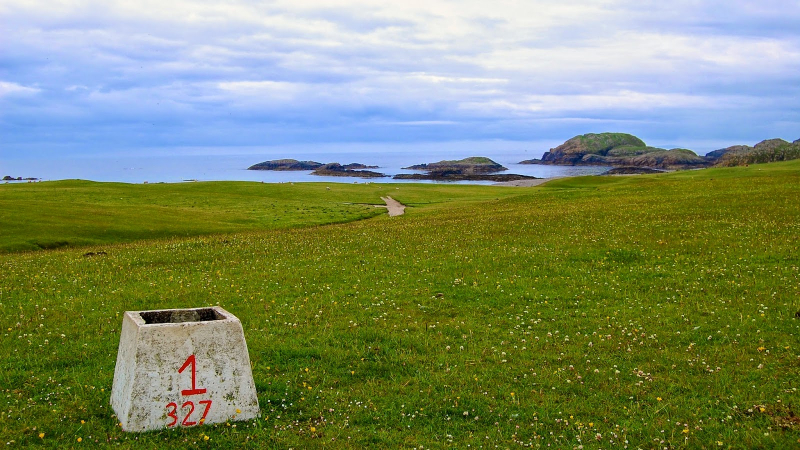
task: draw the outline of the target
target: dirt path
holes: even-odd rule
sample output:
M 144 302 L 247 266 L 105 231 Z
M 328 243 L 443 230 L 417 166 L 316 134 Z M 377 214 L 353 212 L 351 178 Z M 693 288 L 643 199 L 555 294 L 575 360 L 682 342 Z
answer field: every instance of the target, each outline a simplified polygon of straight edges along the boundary
M 392 217 L 402 215 L 404 214 L 405 206 L 397 201 L 388 196 L 380 198 L 387 204 L 385 205 L 376 205 L 376 207 L 387 208 L 389 216 Z

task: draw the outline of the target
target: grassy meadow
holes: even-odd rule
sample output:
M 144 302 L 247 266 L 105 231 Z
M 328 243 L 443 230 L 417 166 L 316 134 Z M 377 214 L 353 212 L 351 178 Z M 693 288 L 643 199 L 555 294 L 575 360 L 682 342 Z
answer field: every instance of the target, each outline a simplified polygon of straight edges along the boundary
M 0 252 L 35 250 L 82 245 L 119 243 L 148 239 L 228 233 L 252 230 L 280 229 L 349 222 L 385 214 L 385 210 L 377 209 L 371 205 L 384 204 L 379 197 L 393 194 L 401 188 L 410 206 L 416 206 L 448 203 L 454 200 L 477 201 L 508 194 L 487 191 L 475 186 L 390 186 L 375 184 L 298 183 L 268 184 L 252 182 L 220 182 L 161 184 L 100 183 L 80 180 L 40 183 L 0 184 Z
M 6 447 L 253 448 L 796 448 L 800 447 L 800 241 L 800 161 L 631 177 L 586 177 L 555 180 L 535 188 L 430 185 L 209 183 L 132 185 L 76 181 L 0 185 L 0 438 Z M 243 322 L 262 414 L 258 420 L 136 434 L 123 432 L 108 405 L 123 311 L 195 307 L 220 304 Z M 391 218 L 371 205 L 387 194 L 409 206 L 404 216 Z

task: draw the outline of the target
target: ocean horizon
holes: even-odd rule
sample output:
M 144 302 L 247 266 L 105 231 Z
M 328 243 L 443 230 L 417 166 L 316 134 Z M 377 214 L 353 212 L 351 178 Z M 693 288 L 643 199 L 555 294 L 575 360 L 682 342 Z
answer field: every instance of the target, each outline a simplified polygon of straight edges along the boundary
M 478 145 L 461 146 L 452 144 L 378 145 L 294 146 L 234 149 L 214 148 L 145 149 L 138 152 L 118 152 L 114 154 L 88 154 L 66 158 L 46 158 L 30 157 L 24 154 L 14 157 L 0 156 L 0 176 L 35 178 L 41 181 L 78 179 L 102 182 L 145 183 L 172 183 L 190 181 L 248 181 L 274 183 L 297 182 L 325 182 L 348 183 L 362 182 L 383 183 L 405 183 L 494 184 L 490 181 L 468 181 L 448 182 L 424 180 L 393 180 L 392 176 L 403 173 L 420 173 L 402 168 L 417 164 L 458 159 L 474 156 L 486 156 L 509 169 L 502 174 L 516 174 L 545 178 L 601 174 L 609 168 L 598 166 L 554 166 L 519 164 L 522 160 L 542 157 L 544 151 L 529 150 L 535 145 L 539 148 L 550 143 L 489 142 Z M 338 162 L 342 164 L 357 163 L 378 166 L 374 171 L 389 175 L 384 178 L 333 177 L 312 175 L 310 171 L 277 171 L 247 170 L 250 166 L 265 161 L 285 158 L 316 161 L 322 163 Z

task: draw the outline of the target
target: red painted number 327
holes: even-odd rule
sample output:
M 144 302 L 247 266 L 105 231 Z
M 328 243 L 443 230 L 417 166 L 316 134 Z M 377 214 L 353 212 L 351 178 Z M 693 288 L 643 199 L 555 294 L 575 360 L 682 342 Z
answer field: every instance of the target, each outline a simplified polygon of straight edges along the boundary
M 178 371 L 178 373 L 182 373 L 187 367 L 191 366 L 191 389 L 183 390 L 180 393 L 185 396 L 204 394 L 208 391 L 203 388 L 196 388 L 196 362 L 195 355 L 190 355 Z M 196 405 L 191 401 L 186 401 L 180 407 L 181 411 L 188 408 L 181 425 L 186 426 L 194 426 L 199 422 L 191 420 Z M 166 405 L 168 411 L 167 416 L 173 420 L 166 427 L 174 427 L 179 421 L 178 413 L 179 409 L 177 403 L 171 402 Z M 212 400 L 200 400 L 198 403 L 204 407 L 199 423 L 203 424 L 212 404 Z
M 181 410 L 188 407 L 188 411 L 181 423 L 184 426 L 195 426 L 198 422 L 190 420 L 195 408 L 193 401 L 186 401 L 181 406 Z M 168 410 L 167 416 L 173 419 L 167 426 L 171 427 L 177 424 L 178 420 L 178 407 L 175 402 L 171 402 L 166 406 Z M 197 403 L 205 406 L 203 413 L 199 422 L 203 424 L 212 404 L 212 400 L 202 400 Z

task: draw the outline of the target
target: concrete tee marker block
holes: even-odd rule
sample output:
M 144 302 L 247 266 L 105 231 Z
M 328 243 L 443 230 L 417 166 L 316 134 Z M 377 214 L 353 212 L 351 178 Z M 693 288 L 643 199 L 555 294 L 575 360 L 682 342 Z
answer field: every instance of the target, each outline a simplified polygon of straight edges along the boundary
M 259 407 L 249 357 L 241 323 L 236 317 L 219 307 L 206 308 L 145 311 L 129 311 L 124 314 L 111 396 L 111 405 L 125 431 L 144 431 L 175 427 L 219 423 L 231 420 L 247 420 L 259 416 Z

